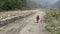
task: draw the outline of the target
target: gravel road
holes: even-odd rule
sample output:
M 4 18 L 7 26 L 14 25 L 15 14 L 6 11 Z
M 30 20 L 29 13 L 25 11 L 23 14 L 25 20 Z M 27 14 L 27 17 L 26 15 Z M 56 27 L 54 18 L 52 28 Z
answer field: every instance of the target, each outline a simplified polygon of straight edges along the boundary
M 11 23 L 3 27 L 0 27 L 0 34 L 48 34 L 45 30 L 44 25 L 45 27 L 45 24 L 41 22 L 40 22 L 42 18 L 43 20 L 43 16 L 45 15 L 45 12 L 38 10 L 34 10 L 35 13 L 36 11 L 36 13 L 22 19 L 17 20 L 13 23 Z M 36 23 L 36 19 L 35 19 L 37 15 L 40 15 L 40 19 L 39 23 Z

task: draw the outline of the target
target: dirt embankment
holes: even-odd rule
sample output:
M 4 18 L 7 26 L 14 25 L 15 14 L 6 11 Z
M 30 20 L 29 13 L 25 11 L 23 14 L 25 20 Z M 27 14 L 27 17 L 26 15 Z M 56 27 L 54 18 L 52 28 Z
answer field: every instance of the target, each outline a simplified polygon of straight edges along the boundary
M 0 20 L 4 19 L 8 17 L 19 15 L 28 11 L 8 11 L 6 12 L 1 12 L 0 15 Z
M 17 20 L 23 18 L 32 14 L 34 13 L 30 11 L 31 12 L 25 11 L 21 12 L 19 11 L 15 11 L 13 12 L 6 12 L 1 15 L 2 16 L 4 16 L 1 18 L 4 18 L 0 20 L 0 27 L 4 26 Z

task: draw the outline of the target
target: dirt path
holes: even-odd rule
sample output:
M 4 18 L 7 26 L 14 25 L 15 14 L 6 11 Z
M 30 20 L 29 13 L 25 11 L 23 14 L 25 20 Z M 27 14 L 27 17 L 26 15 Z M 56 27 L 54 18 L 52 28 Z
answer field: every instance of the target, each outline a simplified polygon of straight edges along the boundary
M 38 15 L 40 15 L 40 19 L 41 17 L 40 21 L 41 21 L 41 20 L 45 14 L 45 13 L 41 11 L 37 11 L 37 13 L 35 15 L 30 17 L 29 19 L 29 23 L 30 24 L 26 25 L 26 27 L 21 30 L 19 34 L 48 34 L 45 30 L 44 28 L 45 24 L 40 22 L 39 23 L 36 23 L 36 21 L 35 17 Z
M 42 19 L 45 14 L 44 12 L 37 10 L 35 10 L 36 14 L 34 14 L 28 17 L 21 19 L 18 20 L 13 23 L 10 24 L 6 26 L 0 28 L 0 34 L 47 34 L 49 33 L 45 32 L 44 25 L 44 23 L 38 22 L 40 23 L 36 23 L 36 21 L 35 17 L 38 15 L 40 15 L 41 19 L 40 20 Z

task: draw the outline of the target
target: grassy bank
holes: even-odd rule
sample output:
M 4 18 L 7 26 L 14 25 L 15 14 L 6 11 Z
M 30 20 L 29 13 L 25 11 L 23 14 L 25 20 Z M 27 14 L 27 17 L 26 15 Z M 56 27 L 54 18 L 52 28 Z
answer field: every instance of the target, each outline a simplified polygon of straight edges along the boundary
M 60 10 L 58 9 L 44 9 L 45 12 L 46 10 L 46 14 L 44 18 L 44 22 L 48 25 L 45 26 L 46 30 L 50 32 L 52 34 L 60 34 Z

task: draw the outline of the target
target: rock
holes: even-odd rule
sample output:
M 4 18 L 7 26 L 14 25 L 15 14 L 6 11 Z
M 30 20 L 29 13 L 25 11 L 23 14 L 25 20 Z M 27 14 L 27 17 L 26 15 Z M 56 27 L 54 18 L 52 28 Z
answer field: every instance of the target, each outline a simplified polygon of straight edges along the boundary
M 56 30 L 60 30 L 60 26 L 56 28 L 58 29 Z
M 8 14 L 8 18 L 10 15 L 11 14 Z
M 1 15 L 1 20 L 3 18 Z
M 57 29 L 53 27 L 47 27 L 47 29 L 49 32 L 54 31 Z

